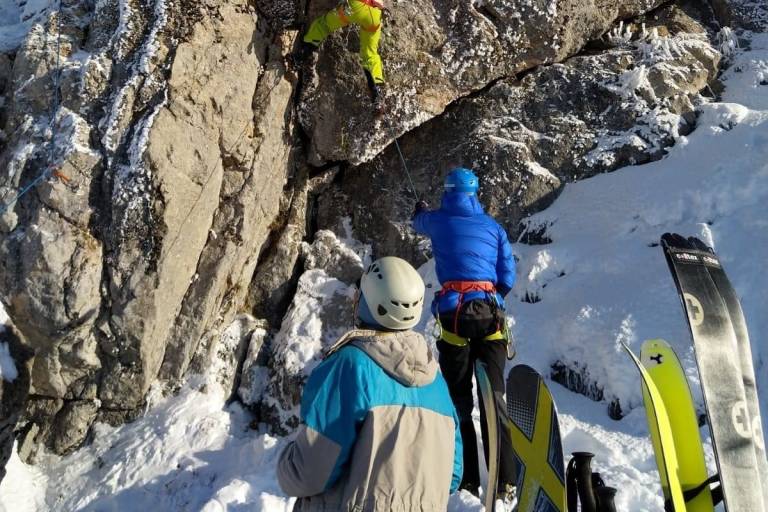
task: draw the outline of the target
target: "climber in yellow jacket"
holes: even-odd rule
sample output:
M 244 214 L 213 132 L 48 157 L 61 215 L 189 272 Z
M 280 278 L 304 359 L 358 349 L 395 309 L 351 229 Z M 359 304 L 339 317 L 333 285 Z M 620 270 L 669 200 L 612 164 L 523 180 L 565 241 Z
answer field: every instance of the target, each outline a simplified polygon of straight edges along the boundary
M 343 0 L 336 8 L 317 18 L 313 21 L 303 39 L 304 47 L 304 53 L 316 50 L 325 39 L 333 32 L 350 24 L 357 25 L 360 29 L 360 57 L 375 106 L 378 112 L 383 108 L 381 88 L 384 83 L 382 60 L 378 52 L 378 47 L 381 35 L 382 12 L 385 7 L 382 0 Z

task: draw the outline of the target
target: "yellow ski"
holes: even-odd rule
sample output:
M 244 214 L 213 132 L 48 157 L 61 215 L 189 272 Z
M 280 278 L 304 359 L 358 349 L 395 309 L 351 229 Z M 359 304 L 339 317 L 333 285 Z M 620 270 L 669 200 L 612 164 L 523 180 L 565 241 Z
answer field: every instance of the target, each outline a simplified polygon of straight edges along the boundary
M 694 405 L 686 377 L 678 358 L 669 344 L 662 339 L 644 341 L 641 351 L 641 362 L 658 389 L 668 416 L 673 438 L 675 452 L 679 466 L 678 478 L 683 492 L 698 488 L 708 477 L 701 439 Z M 686 503 L 686 512 L 712 512 L 714 507 L 709 486 L 704 486 L 703 490 L 694 498 Z M 653 444 L 660 473 L 664 470 L 662 462 L 663 452 L 658 432 L 651 427 Z M 663 488 L 666 501 L 672 498 L 668 488 Z
M 475 373 L 487 423 L 488 441 L 487 451 L 489 455 L 488 466 L 488 479 L 485 490 L 484 497 L 484 503 L 486 512 L 493 512 L 497 486 L 499 467 L 499 446 L 498 429 L 499 425 L 498 418 L 498 413 L 492 387 L 486 369 L 486 364 L 477 359 L 475 366 Z
M 671 425 L 662 397 L 654 381 L 643 365 L 632 352 L 627 345 L 623 345 L 640 372 L 642 379 L 642 389 L 648 423 L 654 448 L 658 447 L 659 453 L 656 458 L 659 467 L 662 489 L 665 497 L 669 495 L 674 512 L 687 512 L 679 478 L 679 467 Z
M 553 399 L 543 379 L 534 369 L 524 365 L 518 365 L 513 368 L 508 375 L 506 387 L 509 421 L 504 423 L 510 434 L 516 467 L 518 501 L 517 512 L 566 512 L 565 468 L 557 412 Z

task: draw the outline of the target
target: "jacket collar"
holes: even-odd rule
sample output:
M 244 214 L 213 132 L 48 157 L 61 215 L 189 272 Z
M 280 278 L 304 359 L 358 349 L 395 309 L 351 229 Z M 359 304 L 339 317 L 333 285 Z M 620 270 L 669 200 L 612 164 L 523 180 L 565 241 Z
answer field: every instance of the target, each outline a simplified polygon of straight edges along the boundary
M 381 367 L 393 378 L 402 384 L 409 387 L 419 387 L 427 385 L 433 382 L 436 376 L 438 366 L 430 348 L 421 334 L 411 331 L 398 331 L 386 332 L 364 329 L 349 331 L 326 353 L 326 357 L 346 345 L 354 346 L 363 351 Z
M 475 194 L 471 195 L 460 192 L 445 192 L 442 197 L 441 206 L 441 210 L 451 215 L 456 216 L 468 217 L 485 214 L 483 208 Z

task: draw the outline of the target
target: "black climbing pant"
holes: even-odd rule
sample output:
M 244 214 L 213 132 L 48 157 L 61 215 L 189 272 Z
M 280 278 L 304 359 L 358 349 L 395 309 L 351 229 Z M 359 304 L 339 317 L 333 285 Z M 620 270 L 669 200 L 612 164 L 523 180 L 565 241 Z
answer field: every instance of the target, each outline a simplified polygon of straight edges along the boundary
M 480 483 L 478 459 L 477 440 L 472 418 L 473 402 L 472 384 L 473 370 L 476 359 L 485 362 L 489 379 L 494 392 L 500 402 L 505 390 L 504 377 L 504 370 L 507 359 L 506 344 L 502 341 L 471 341 L 465 346 L 457 346 L 441 339 L 436 342 L 439 353 L 439 363 L 459 418 L 463 445 L 464 472 L 461 487 L 472 490 L 476 493 Z M 515 471 L 509 434 L 502 421 L 499 429 L 500 451 L 498 490 L 505 491 L 507 484 L 515 484 Z M 488 434 L 482 400 L 478 400 L 481 414 L 481 430 L 485 457 L 488 462 Z M 506 407 L 499 403 L 498 414 L 507 418 Z

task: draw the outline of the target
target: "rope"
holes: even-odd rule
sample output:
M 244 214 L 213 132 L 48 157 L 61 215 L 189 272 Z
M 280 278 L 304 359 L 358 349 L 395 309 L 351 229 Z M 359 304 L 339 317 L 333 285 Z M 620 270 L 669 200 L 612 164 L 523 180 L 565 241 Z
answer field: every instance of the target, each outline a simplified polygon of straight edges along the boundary
M 397 139 L 394 139 L 395 146 L 399 155 L 402 164 L 409 181 L 411 189 L 416 199 L 419 200 L 419 196 L 414 185 L 412 178 L 403 155 L 398 142 Z
M 60 93 L 61 69 L 61 24 L 62 0 L 58 0 L 56 15 L 56 60 L 55 71 L 52 76 L 53 87 L 54 91 L 54 99 L 51 110 L 49 127 L 51 134 L 48 150 L 48 164 L 43 171 L 31 183 L 20 189 L 16 195 L 9 201 L 0 206 L 0 216 L 5 214 L 19 199 L 29 192 L 37 185 L 49 177 L 54 168 L 52 164 L 57 132 L 56 115 L 60 107 L 61 100 Z

